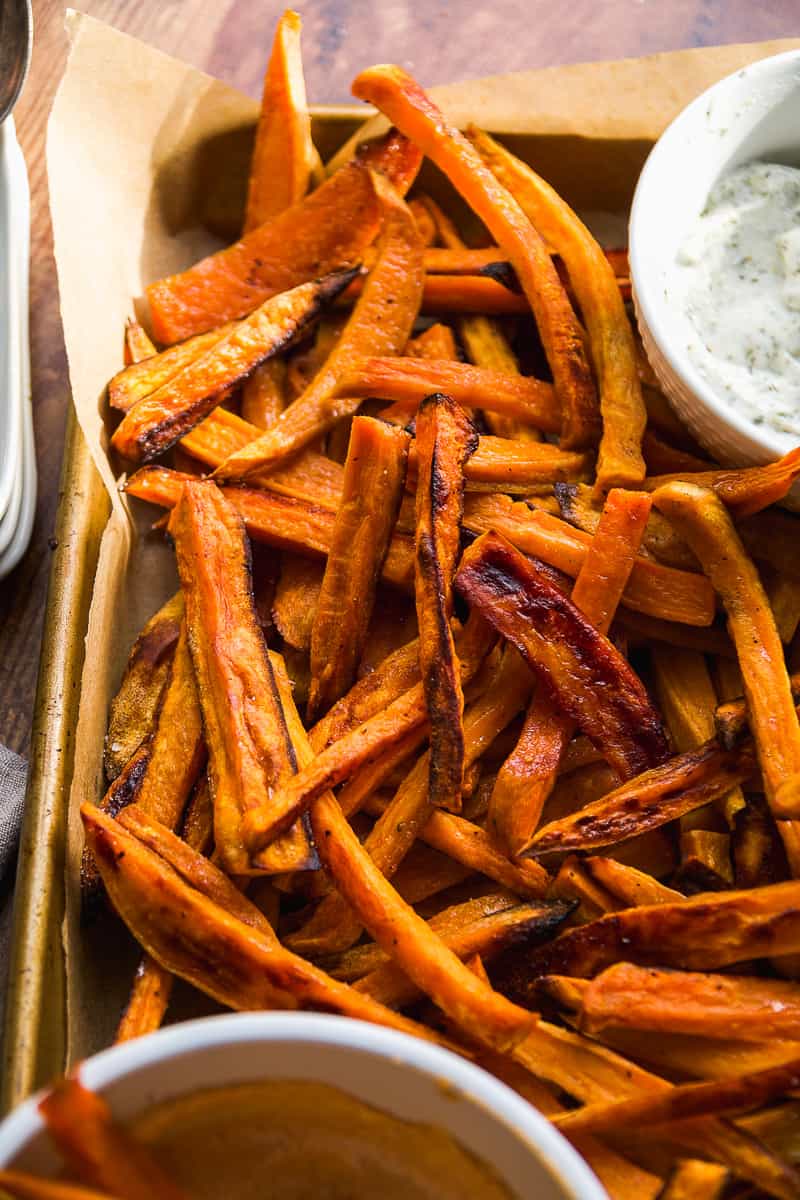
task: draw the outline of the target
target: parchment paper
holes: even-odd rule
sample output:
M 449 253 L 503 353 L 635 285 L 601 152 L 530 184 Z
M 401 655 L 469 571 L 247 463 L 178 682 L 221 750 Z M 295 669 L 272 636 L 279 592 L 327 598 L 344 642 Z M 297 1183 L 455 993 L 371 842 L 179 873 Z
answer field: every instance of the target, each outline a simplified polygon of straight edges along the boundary
M 129 986 L 134 955 L 115 925 L 81 929 L 78 919 L 78 865 L 82 838 L 76 809 L 82 800 L 102 793 L 102 746 L 108 707 L 136 632 L 177 585 L 172 556 L 162 539 L 146 534 L 154 512 L 141 506 L 133 513 L 119 493 L 108 448 L 104 393 L 107 380 L 121 366 L 124 323 L 147 282 L 188 265 L 220 244 L 200 225 L 222 196 L 241 194 L 256 105 L 227 86 L 91 18 L 70 11 L 66 19 L 73 47 L 48 125 L 47 160 L 61 306 L 73 399 L 80 424 L 112 499 L 112 513 L 102 541 L 89 626 L 76 745 L 67 858 L 67 915 L 63 932 L 68 972 L 68 1041 L 71 1061 L 108 1044 Z M 657 55 L 642 59 L 556 68 L 433 89 L 433 94 L 456 122 L 472 120 L 501 135 L 536 166 L 576 207 L 624 213 L 647 150 L 666 124 L 693 96 L 721 77 L 758 58 L 800 46 L 789 40 Z M 325 150 L 333 152 L 328 129 Z

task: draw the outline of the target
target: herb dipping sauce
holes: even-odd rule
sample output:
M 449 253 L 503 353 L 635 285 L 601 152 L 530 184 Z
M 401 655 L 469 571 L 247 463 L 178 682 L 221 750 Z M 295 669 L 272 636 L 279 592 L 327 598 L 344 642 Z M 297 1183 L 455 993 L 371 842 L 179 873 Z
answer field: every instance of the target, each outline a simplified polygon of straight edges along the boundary
M 767 425 L 780 432 L 800 436 L 800 169 L 757 161 L 737 168 L 717 181 L 704 208 L 678 254 L 679 278 L 683 283 L 682 298 L 692 333 L 687 348 L 692 362 L 718 394 L 757 425 Z

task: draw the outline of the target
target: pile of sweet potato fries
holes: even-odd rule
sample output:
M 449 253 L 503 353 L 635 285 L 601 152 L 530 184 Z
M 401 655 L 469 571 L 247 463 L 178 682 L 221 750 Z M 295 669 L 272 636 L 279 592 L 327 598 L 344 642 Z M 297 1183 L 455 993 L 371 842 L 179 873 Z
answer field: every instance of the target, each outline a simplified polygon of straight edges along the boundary
M 442 1043 L 483 1063 L 546 1112 L 580 1149 L 615 1199 L 800 1195 L 800 844 L 800 680 L 798 520 L 778 505 L 800 473 L 800 448 L 764 468 L 726 469 L 709 460 L 669 411 L 632 328 L 624 252 L 603 250 L 555 190 L 484 131 L 454 129 L 415 81 L 392 65 L 359 74 L 352 91 L 386 115 L 392 129 L 327 174 L 312 145 L 295 14 L 284 14 L 269 61 L 241 238 L 183 272 L 149 285 L 150 329 L 128 325 L 126 366 L 109 382 L 109 406 L 122 415 L 111 440 L 128 473 L 126 495 L 166 509 L 182 587 L 140 633 L 109 717 L 106 796 L 85 806 L 85 900 L 106 896 L 144 950 L 118 1037 L 140 1036 L 162 1023 L 175 975 L 232 1009 L 310 1008 L 373 1021 Z M 480 246 L 467 245 L 443 207 L 413 186 L 424 156 L 436 164 L 484 227 Z

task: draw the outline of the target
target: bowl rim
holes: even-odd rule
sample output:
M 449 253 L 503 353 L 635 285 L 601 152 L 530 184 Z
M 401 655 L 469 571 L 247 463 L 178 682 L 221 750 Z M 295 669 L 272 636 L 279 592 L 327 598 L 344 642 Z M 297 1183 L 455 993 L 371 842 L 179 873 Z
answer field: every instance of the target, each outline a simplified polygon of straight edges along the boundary
M 306 1013 L 257 1012 L 216 1015 L 168 1026 L 152 1034 L 105 1049 L 80 1064 L 80 1078 L 85 1085 L 102 1094 L 105 1088 L 143 1068 L 170 1062 L 192 1052 L 244 1043 L 265 1044 L 277 1042 L 347 1048 L 384 1060 L 390 1069 L 393 1063 L 409 1067 L 441 1084 L 443 1080 L 491 1122 L 507 1126 L 531 1155 L 545 1160 L 557 1180 L 579 1200 L 608 1200 L 607 1193 L 588 1164 L 541 1112 L 501 1081 L 477 1065 L 440 1046 L 398 1031 L 337 1015 Z M 37 1107 L 41 1091 L 21 1103 L 0 1125 L 0 1167 L 19 1153 L 45 1128 Z
M 645 252 L 639 232 L 642 216 L 659 186 L 664 166 L 679 157 L 686 129 L 702 119 L 711 97 L 721 92 L 745 89 L 754 82 L 794 65 L 800 67 L 800 48 L 759 59 L 727 75 L 704 90 L 674 117 L 653 146 L 639 175 L 631 205 L 629 221 L 629 262 L 635 309 L 639 324 L 645 327 L 672 371 L 694 398 L 715 420 L 735 433 L 740 446 L 747 444 L 747 452 L 759 463 L 771 462 L 787 453 L 786 434 L 766 426 L 757 425 L 741 411 L 727 404 L 691 362 L 685 347 L 677 346 L 662 335 L 665 302 L 660 285 L 655 286 L 642 262 Z M 800 96 L 800 74 L 796 88 Z

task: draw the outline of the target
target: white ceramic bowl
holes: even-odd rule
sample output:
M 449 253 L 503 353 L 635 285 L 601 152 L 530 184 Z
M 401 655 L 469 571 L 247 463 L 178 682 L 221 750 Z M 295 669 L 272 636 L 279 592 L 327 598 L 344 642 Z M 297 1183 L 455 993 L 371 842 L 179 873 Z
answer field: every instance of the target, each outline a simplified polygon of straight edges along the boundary
M 640 175 L 631 211 L 629 237 L 631 274 L 636 312 L 646 352 L 663 389 L 678 414 L 701 444 L 726 465 L 751 465 L 774 461 L 797 444 L 797 437 L 754 424 L 724 401 L 690 361 L 686 350 L 692 331 L 680 300 L 681 288 L 677 281 L 677 253 L 718 178 L 736 166 L 759 159 L 800 167 L 800 51 L 792 51 L 756 62 L 710 87 L 679 114 L 655 145 Z
M 306 1079 L 335 1085 L 359 1099 L 403 1119 L 437 1125 L 491 1166 L 519 1200 L 609 1200 L 605 1191 L 581 1157 L 538 1111 L 485 1071 L 443 1049 L 403 1034 L 333 1015 L 260 1013 L 219 1016 L 172 1026 L 150 1036 L 104 1051 L 80 1066 L 81 1082 L 104 1096 L 118 1119 L 130 1119 L 151 1105 L 207 1087 L 270 1079 Z M 50 1174 L 59 1166 L 33 1098 L 17 1108 L 0 1127 L 0 1164 Z

